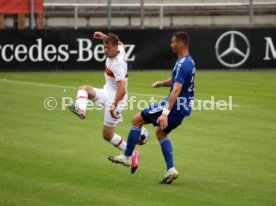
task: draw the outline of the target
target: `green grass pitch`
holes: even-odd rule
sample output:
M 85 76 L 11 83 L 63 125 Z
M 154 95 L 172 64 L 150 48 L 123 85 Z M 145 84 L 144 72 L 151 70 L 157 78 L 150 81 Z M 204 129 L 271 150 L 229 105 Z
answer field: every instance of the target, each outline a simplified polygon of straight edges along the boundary
M 179 128 L 170 134 L 174 149 L 175 165 L 181 175 L 172 185 L 158 185 L 165 173 L 165 165 L 159 144 L 154 135 L 154 129 L 150 124 L 146 127 L 151 135 L 148 144 L 136 148 L 141 152 L 141 166 L 133 176 L 129 169 L 120 165 L 113 164 L 107 160 L 108 155 L 118 154 L 118 150 L 102 139 L 101 134 L 103 115 L 101 111 L 88 111 L 87 119 L 81 120 L 61 107 L 62 97 L 76 97 L 76 87 L 85 84 L 101 87 L 104 83 L 103 72 L 26 72 L 0 73 L 0 205 L 23 206 L 74 206 L 78 205 L 113 206 L 131 205 L 136 206 L 163 206 L 204 205 L 263 206 L 276 205 L 276 70 L 236 71 L 202 71 L 198 70 L 196 74 L 196 87 L 195 97 L 199 100 L 208 100 L 212 95 L 216 100 L 228 100 L 228 95 L 233 97 L 234 110 L 218 111 L 196 110 L 182 124 Z M 170 71 L 147 71 L 139 72 L 129 71 L 129 94 L 137 95 L 137 99 L 149 99 L 154 93 L 159 98 L 168 93 L 168 88 L 152 89 L 151 84 L 156 80 L 161 80 L 170 76 Z M 132 116 L 139 111 L 135 108 L 124 112 L 124 122 L 118 125 L 115 131 L 126 139 Z M 55 110 L 46 110 L 43 105 L 46 97 L 56 97 L 58 105 Z

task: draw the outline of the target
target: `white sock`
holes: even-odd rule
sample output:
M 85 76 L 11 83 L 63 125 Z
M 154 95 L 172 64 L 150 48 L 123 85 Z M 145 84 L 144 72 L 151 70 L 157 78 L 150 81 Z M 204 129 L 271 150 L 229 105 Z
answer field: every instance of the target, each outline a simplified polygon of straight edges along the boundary
M 77 105 L 76 105 L 79 112 L 85 113 L 88 101 L 88 93 L 84 90 L 78 90 L 77 95 Z
M 126 145 L 127 145 L 125 141 L 124 141 L 122 137 L 121 138 L 118 134 L 114 134 L 114 135 L 110 141 L 110 143 L 119 149 L 123 151 L 127 150 L 126 149 Z

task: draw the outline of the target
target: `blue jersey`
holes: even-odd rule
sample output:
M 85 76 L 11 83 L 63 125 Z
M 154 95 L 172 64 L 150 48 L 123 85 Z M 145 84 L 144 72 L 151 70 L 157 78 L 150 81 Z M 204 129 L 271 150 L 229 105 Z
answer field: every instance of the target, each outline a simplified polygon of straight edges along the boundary
M 172 109 L 172 110 L 176 110 L 181 114 L 185 116 L 189 115 L 191 112 L 191 104 L 194 98 L 194 89 L 195 69 L 195 65 L 193 60 L 191 56 L 190 55 L 186 55 L 180 59 L 178 59 L 176 63 L 172 72 L 172 74 L 170 92 L 172 92 L 174 84 L 175 82 L 183 84 L 181 91 Z
M 173 70 L 171 79 L 172 83 L 170 90 L 170 93 L 173 89 L 173 85 L 177 82 L 183 85 L 180 93 L 168 116 L 168 127 L 162 130 L 168 134 L 174 129 L 178 127 L 182 122 L 185 117 L 190 115 L 191 111 L 191 104 L 194 98 L 194 86 L 195 70 L 195 66 L 193 61 L 189 54 L 184 57 L 177 60 Z M 157 104 L 151 105 L 144 109 L 141 113 L 143 120 L 147 123 L 151 123 L 155 126 L 159 126 L 159 123 L 157 121 L 160 116 L 167 101 L 167 97 L 165 99 Z

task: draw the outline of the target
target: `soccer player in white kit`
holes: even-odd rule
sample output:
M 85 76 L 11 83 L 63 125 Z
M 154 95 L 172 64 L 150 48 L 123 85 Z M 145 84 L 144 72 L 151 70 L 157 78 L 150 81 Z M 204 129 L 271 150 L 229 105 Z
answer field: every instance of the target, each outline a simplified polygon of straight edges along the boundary
M 106 83 L 102 89 L 96 88 L 87 85 L 81 86 L 77 92 L 77 96 L 76 105 L 73 103 L 69 105 L 70 112 L 71 111 L 82 119 L 86 118 L 86 109 L 89 99 L 102 105 L 104 109 L 104 124 L 102 132 L 103 138 L 122 151 L 126 151 L 126 143 L 121 136 L 115 133 L 114 130 L 117 124 L 122 121 L 122 111 L 127 104 L 128 97 L 127 92 L 128 77 L 127 68 L 126 55 L 123 43 L 121 42 L 116 34 L 109 33 L 107 35 L 101 32 L 95 32 L 93 36 L 97 39 L 103 40 L 104 50 L 106 56 L 105 73 L 105 77 Z M 132 159 L 132 163 L 131 172 L 134 173 L 138 167 L 139 151 L 134 151 Z

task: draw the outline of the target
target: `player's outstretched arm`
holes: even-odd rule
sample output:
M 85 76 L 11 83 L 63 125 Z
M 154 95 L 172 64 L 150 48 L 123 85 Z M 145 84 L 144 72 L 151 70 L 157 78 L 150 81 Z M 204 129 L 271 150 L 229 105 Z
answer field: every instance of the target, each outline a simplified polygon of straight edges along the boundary
M 99 31 L 95 31 L 97 32 L 94 32 L 93 37 L 97 39 L 101 40 L 107 35 Z
M 165 87 L 170 87 L 171 85 L 171 77 L 166 80 L 162 81 L 158 81 L 152 84 L 153 89 L 154 88 Z
M 95 31 L 97 32 L 94 32 L 93 37 L 96 39 L 103 40 L 106 36 L 107 35 L 99 31 Z M 124 46 L 125 49 L 124 43 L 120 41 L 119 40 L 118 44 Z

